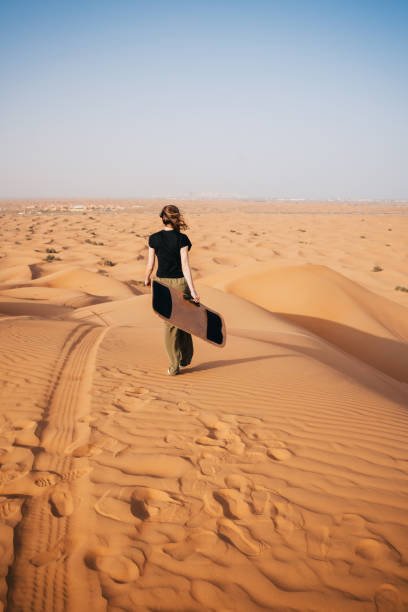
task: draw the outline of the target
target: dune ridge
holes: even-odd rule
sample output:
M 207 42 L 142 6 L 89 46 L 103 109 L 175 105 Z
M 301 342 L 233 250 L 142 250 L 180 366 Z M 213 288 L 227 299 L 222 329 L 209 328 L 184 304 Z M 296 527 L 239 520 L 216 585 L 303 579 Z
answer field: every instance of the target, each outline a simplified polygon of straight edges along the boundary
M 244 298 L 324 338 L 351 354 L 402 382 L 408 382 L 408 320 L 406 308 L 372 292 L 325 266 L 307 265 L 286 267 L 261 266 L 261 273 L 253 266 L 252 274 L 244 273 L 239 276 L 239 269 L 234 271 L 236 279 L 231 281 L 221 276 L 202 280 Z

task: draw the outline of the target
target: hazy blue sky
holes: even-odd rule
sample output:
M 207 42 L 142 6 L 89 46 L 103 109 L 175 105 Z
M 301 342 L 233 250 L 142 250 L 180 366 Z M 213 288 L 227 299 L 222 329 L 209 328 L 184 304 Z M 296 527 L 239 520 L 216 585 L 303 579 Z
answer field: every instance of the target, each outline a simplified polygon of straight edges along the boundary
M 174 195 L 205 192 L 251 196 L 300 197 L 408 198 L 408 1 L 231 0 L 67 0 L 0 0 L 0 197 L 122 197 Z

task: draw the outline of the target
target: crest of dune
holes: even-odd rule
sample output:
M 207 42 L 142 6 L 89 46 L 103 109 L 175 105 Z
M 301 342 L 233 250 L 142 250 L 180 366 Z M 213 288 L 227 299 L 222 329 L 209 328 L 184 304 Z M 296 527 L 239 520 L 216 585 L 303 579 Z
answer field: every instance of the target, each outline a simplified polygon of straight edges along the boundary
M 132 291 L 123 283 L 113 278 L 107 278 L 97 273 L 80 268 L 69 268 L 42 277 L 32 281 L 32 285 L 36 285 L 61 289 L 73 289 L 97 296 L 106 296 L 119 299 L 120 298 L 129 297 L 133 295 Z
M 307 329 L 334 344 L 348 353 L 401 381 L 408 382 L 408 310 L 402 306 L 375 294 L 328 267 L 308 264 L 309 265 L 280 267 L 262 266 L 260 273 L 254 268 L 252 274 L 244 273 L 240 275 L 238 270 L 234 271 L 234 280 L 218 278 L 206 280 L 227 291 L 243 298 L 297 325 Z

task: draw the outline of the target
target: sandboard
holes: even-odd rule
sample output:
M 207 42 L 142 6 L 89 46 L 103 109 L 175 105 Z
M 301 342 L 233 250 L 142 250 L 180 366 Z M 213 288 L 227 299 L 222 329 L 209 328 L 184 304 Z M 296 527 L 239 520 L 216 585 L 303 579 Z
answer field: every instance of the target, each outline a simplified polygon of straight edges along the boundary
M 226 333 L 225 324 L 221 316 L 216 312 L 203 305 L 185 297 L 182 291 L 168 286 L 154 279 L 152 286 L 152 301 L 153 309 L 161 318 L 177 327 L 217 346 L 224 347 L 226 340 Z

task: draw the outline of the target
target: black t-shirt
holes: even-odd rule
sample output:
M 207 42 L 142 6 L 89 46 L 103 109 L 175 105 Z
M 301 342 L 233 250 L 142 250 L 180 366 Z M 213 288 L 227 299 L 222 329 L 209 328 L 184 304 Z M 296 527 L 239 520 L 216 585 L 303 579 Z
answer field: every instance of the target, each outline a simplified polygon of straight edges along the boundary
M 149 236 L 149 246 L 154 249 L 158 259 L 158 264 L 157 277 L 162 278 L 179 278 L 183 277 L 181 262 L 180 249 L 186 246 L 190 249 L 192 245 L 187 235 L 174 230 L 162 230 Z

